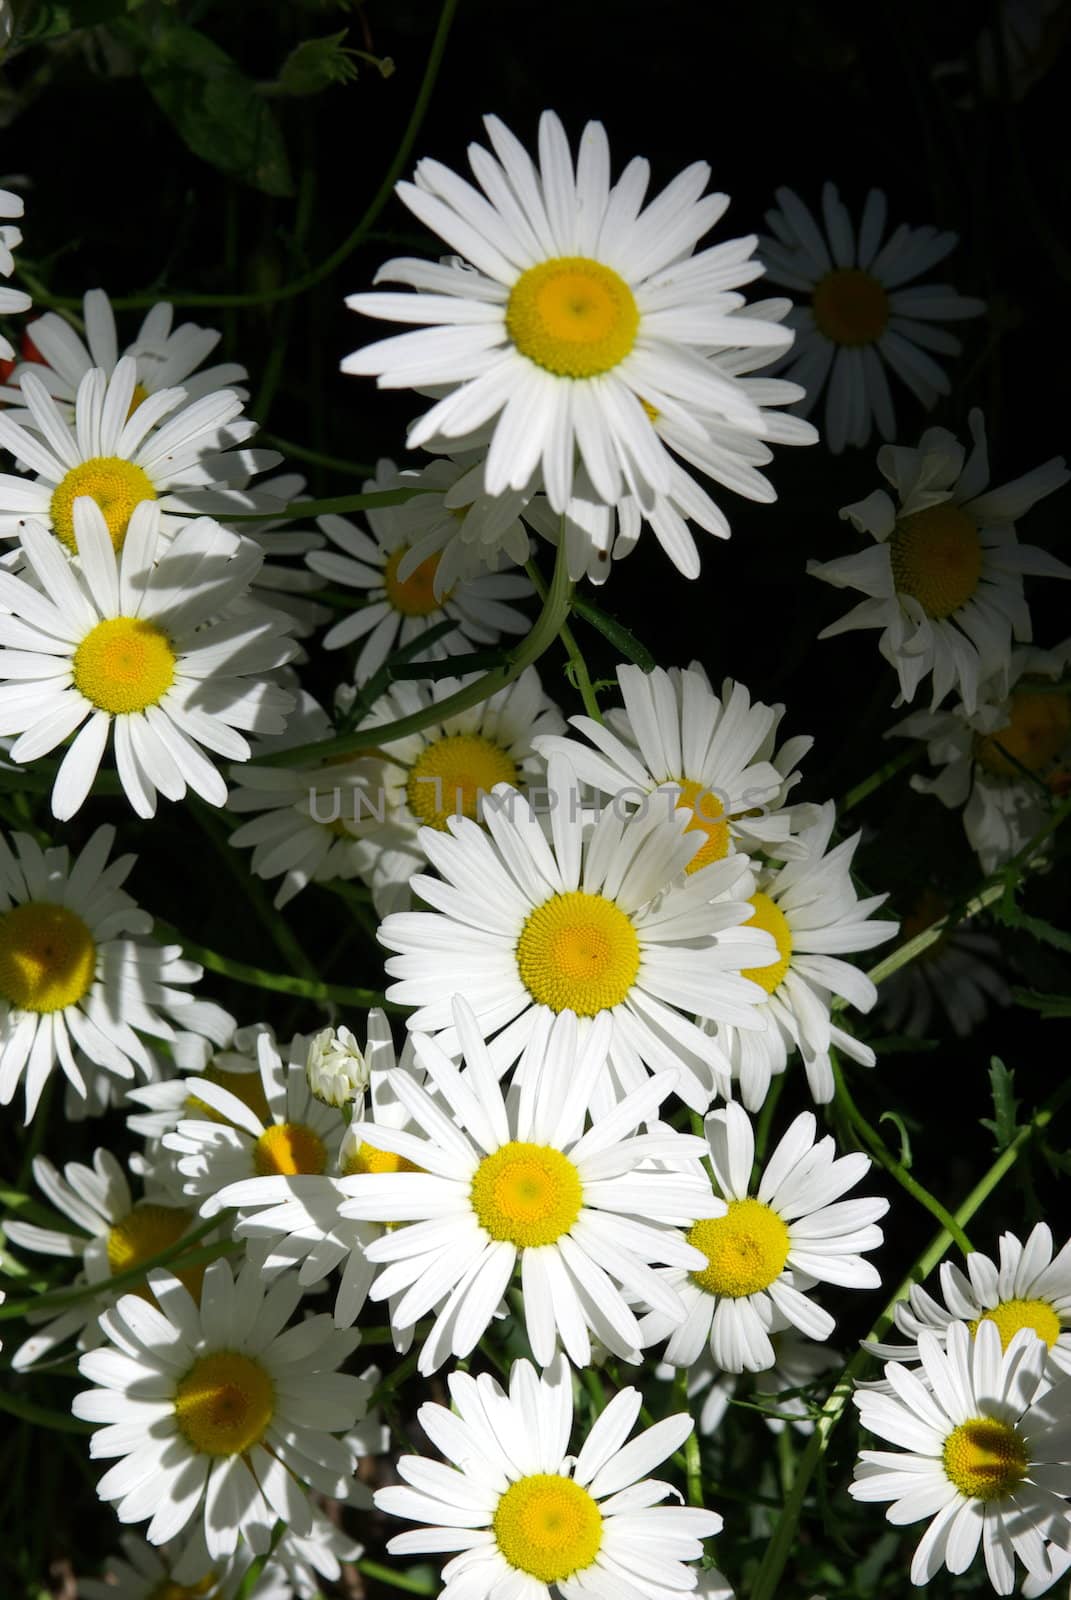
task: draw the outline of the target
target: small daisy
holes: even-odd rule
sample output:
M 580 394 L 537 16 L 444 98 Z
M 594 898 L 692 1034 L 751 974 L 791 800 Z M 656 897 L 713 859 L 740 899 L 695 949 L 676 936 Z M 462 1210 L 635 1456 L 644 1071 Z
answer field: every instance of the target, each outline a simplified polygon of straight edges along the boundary
M 1059 680 L 1071 658 L 1070 639 L 1051 651 L 1028 649 L 1013 652 L 1006 696 L 998 683 L 983 685 L 978 712 L 971 714 L 962 703 L 936 713 L 916 712 L 893 727 L 892 734 L 926 741 L 930 764 L 941 769 L 935 778 L 915 774 L 910 784 L 917 792 L 934 794 L 947 808 L 962 808 L 966 836 L 986 873 L 992 873 L 1025 848 L 1050 817 L 1054 799 L 1067 791 L 1071 766 L 1071 695 L 1065 687 L 1051 687 L 1042 680 Z
M 965 922 L 952 927 L 919 956 L 885 980 L 880 991 L 878 1011 L 887 1032 L 925 1039 L 934 1025 L 935 1013 L 945 1015 L 957 1037 L 966 1038 L 982 1023 L 991 1007 L 1009 1005 L 1012 993 L 999 968 L 1002 950 L 998 940 Z M 901 943 L 907 942 L 952 910 L 952 901 L 925 888 L 901 924 Z
M 539 121 L 539 171 L 514 136 L 495 116 L 483 119 L 495 154 L 472 144 L 467 154 L 483 194 L 435 160 L 420 161 L 413 182 L 398 185 L 401 201 L 458 254 L 436 264 L 408 257 L 388 262 L 376 276 L 415 288 L 417 292 L 354 294 L 346 302 L 353 309 L 389 320 L 434 325 L 367 346 L 343 360 L 344 372 L 378 375 L 380 386 L 396 388 L 446 387 L 447 393 L 411 427 L 407 442 L 412 449 L 440 435 L 456 439 L 495 421 L 484 475 L 488 494 L 525 489 L 539 466 L 552 509 L 561 514 L 569 504 L 578 460 L 602 502 L 614 505 L 628 491 L 646 506 L 670 489 L 672 460 L 650 418 L 651 411 L 674 415 L 701 445 L 705 432 L 691 412 L 712 412 L 728 422 L 757 421 L 757 408 L 739 385 L 701 357 L 712 346 L 784 348 L 785 330 L 776 323 L 731 315 L 745 303 L 737 289 L 761 274 L 753 235 L 694 253 L 697 243 L 719 220 L 729 204 L 726 194 L 704 195 L 710 167 L 695 162 L 641 211 L 649 179 L 649 163 L 635 158 L 611 186 L 609 144 L 602 124 L 589 122 L 581 135 L 576 168 L 560 120 L 548 110 Z
M 258 1583 L 248 1600 L 310 1600 L 322 1600 L 323 1578 L 337 1584 L 341 1574 L 341 1563 L 358 1561 L 364 1549 L 327 1517 L 314 1513 L 312 1530 L 302 1537 L 286 1530 L 275 1544 Z M 388 1443 L 384 1440 L 375 1450 L 385 1451 Z
M 0 189 L 0 219 L 5 219 L 0 226 L 0 277 L 9 278 L 14 270 L 13 250 L 22 242 L 21 230 L 6 220 L 21 218 L 25 210 L 22 198 L 8 190 Z M 28 293 L 0 285 L 0 316 L 18 315 L 27 311 L 32 307 L 32 298 Z M 4 335 L 0 335 L 0 358 L 10 362 L 16 359 L 15 349 Z
M 355 667 L 355 682 L 362 683 L 375 674 L 394 648 L 408 645 L 445 620 L 456 627 L 415 659 L 439 660 L 496 643 L 501 634 L 522 635 L 530 628 L 530 620 L 507 601 L 530 596 L 533 588 L 524 575 L 489 572 L 460 579 L 440 597 L 435 586 L 441 556 L 433 551 L 422 560 L 410 559 L 411 540 L 422 536 L 422 525 L 400 515 L 406 506 L 373 508 L 366 513 L 371 536 L 340 516 L 330 515 L 317 518 L 318 526 L 339 550 L 312 551 L 305 557 L 311 570 L 330 582 L 364 591 L 363 601 L 325 633 L 322 643 L 329 651 L 363 639 Z M 412 487 L 417 475 L 400 472 L 389 459 L 378 461 L 376 478 L 363 484 L 365 493 Z M 420 515 L 429 519 L 435 508 L 428 505 Z M 445 501 L 430 493 L 420 499 Z
M 999 1264 L 978 1250 L 965 1257 L 966 1273 L 949 1261 L 941 1263 L 940 1277 L 944 1306 L 918 1285 L 911 1285 L 907 1301 L 898 1302 L 894 1312 L 897 1329 L 910 1341 L 910 1345 L 867 1344 L 872 1353 L 901 1361 L 918 1360 L 918 1335 L 928 1329 L 943 1338 L 952 1322 L 965 1321 L 973 1330 L 980 1321 L 994 1322 L 1005 1351 L 1020 1328 L 1029 1328 L 1047 1347 L 1051 1380 L 1071 1374 L 1071 1241 L 1054 1257 L 1052 1232 L 1046 1224 L 1038 1223 L 1024 1243 L 1011 1233 L 1002 1234 L 999 1241 Z
M 115 1296 L 106 1289 L 110 1277 L 136 1267 L 180 1241 L 196 1220 L 193 1212 L 150 1193 L 135 1203 L 121 1165 L 107 1150 L 97 1148 L 90 1167 L 76 1162 L 67 1163 L 62 1176 L 45 1156 L 37 1156 L 33 1163 L 34 1181 L 54 1206 L 79 1227 L 79 1234 L 16 1220 L 5 1220 L 2 1231 L 15 1246 L 53 1256 L 81 1259 L 81 1268 L 69 1287 L 88 1283 L 101 1285 L 102 1295 L 75 1303 L 50 1321 L 47 1313 L 29 1313 L 30 1323 L 46 1320 L 48 1325 L 28 1338 L 11 1358 L 15 1369 L 27 1368 L 76 1335 L 80 1349 L 91 1348 L 101 1341 L 96 1318 Z M 204 1268 L 200 1265 L 178 1275 L 196 1299 Z
M 776 1364 L 770 1332 L 791 1325 L 813 1340 L 827 1341 L 835 1327 L 834 1318 L 805 1295 L 818 1281 L 856 1289 L 879 1288 L 881 1277 L 861 1253 L 880 1247 L 884 1237 L 875 1222 L 889 1210 L 884 1198 L 840 1200 L 870 1170 L 870 1160 L 859 1152 L 837 1158 L 831 1136 L 815 1142 L 816 1122 L 812 1113 L 801 1113 L 789 1127 L 766 1164 L 753 1197 L 749 1191 L 755 1148 L 751 1120 L 736 1102 L 707 1116 L 706 1130 L 716 1183 L 729 1205 L 726 1217 L 696 1221 L 686 1237 L 708 1259 L 705 1269 L 689 1273 L 674 1269 L 662 1274 L 685 1302 L 687 1320 L 675 1329 L 657 1311 L 643 1321 L 648 1343 L 670 1335 L 664 1358 L 674 1366 L 689 1368 L 707 1342 L 716 1367 L 728 1372 L 761 1371 Z
M 158 1306 L 128 1294 L 100 1319 L 111 1345 L 82 1355 L 78 1369 L 96 1386 L 75 1396 L 72 1408 L 78 1418 L 102 1425 L 89 1441 L 92 1459 L 119 1457 L 98 1483 L 99 1498 L 113 1503 L 120 1523 L 148 1521 L 148 1542 L 160 1545 L 201 1520 L 212 1560 L 231 1558 L 241 1536 L 258 1555 L 267 1553 L 278 1517 L 299 1536 L 311 1531 L 313 1515 L 308 1489 L 342 1499 L 349 1498 L 357 1453 L 343 1434 L 362 1415 L 371 1384 L 335 1370 L 359 1342 L 357 1333 L 336 1330 L 327 1315 L 312 1316 L 282 1332 L 303 1294 L 295 1275 L 280 1277 L 266 1290 L 254 1265 L 248 1263 L 234 1279 L 228 1262 L 216 1261 L 206 1269 L 201 1309 L 172 1274 L 154 1270 L 148 1279 Z
M 380 943 L 401 953 L 387 960 L 388 998 L 418 1008 L 407 1022 L 415 1030 L 440 1033 L 439 1044 L 450 1055 L 460 1048 L 450 1009 L 453 995 L 463 993 L 477 1016 L 499 1074 L 519 1057 L 541 1018 L 569 1010 L 586 1019 L 608 1014 L 612 1021 L 608 1079 L 625 1093 L 641 1085 L 647 1072 L 678 1071 L 677 1093 L 693 1110 L 705 1110 L 713 1094 L 715 1068 L 725 1066 L 720 1046 L 684 1014 L 702 1009 L 740 1027 L 760 1027 L 753 1010 L 766 993 L 741 972 L 777 959 L 773 939 L 761 929 L 746 927 L 752 880 L 744 857 L 716 862 L 685 880 L 684 873 L 700 842 L 686 833 L 688 814 L 658 804 L 625 821 L 613 806 L 585 828 L 579 788 L 565 759 L 555 754 L 548 763 L 549 841 L 526 798 L 500 784 L 484 810 L 484 828 L 467 818 L 449 817 L 446 834 L 425 826 L 417 837 L 440 878 L 422 875 L 413 880 L 412 890 L 436 911 L 390 914 L 379 927 Z
M 201 966 L 183 959 L 180 946 L 161 946 L 149 937 L 153 920 L 120 888 L 137 860 L 129 854 L 107 864 L 116 831 L 110 826 L 97 829 L 72 865 L 66 845 L 43 850 L 29 835 L 12 835 L 13 850 L 0 835 L 0 1105 L 9 1105 L 24 1074 L 27 1122 L 32 1117 L 45 1084 L 57 1063 L 80 1095 L 86 1091 L 74 1050 L 117 1077 L 131 1080 L 137 1070 L 152 1072 L 152 1059 L 143 1038 L 170 1040 L 175 1034 L 171 1019 L 183 1027 L 195 1000 L 186 987 L 201 978 Z
M 525 1054 L 521 1094 L 507 1105 L 473 1013 L 458 995 L 453 1015 L 468 1072 L 464 1074 L 424 1035 L 414 1039 L 415 1053 L 439 1095 L 435 1098 L 399 1074 L 392 1086 L 426 1136 L 377 1129 L 379 1142 L 406 1160 L 407 1170 L 345 1178 L 340 1214 L 366 1221 L 406 1222 L 367 1247 L 367 1259 L 384 1267 L 370 1293 L 374 1301 L 402 1293 L 391 1313 L 392 1324 L 406 1329 L 439 1305 L 417 1367 L 424 1375 L 472 1352 L 499 1307 L 519 1265 L 527 1334 L 535 1359 L 546 1367 L 559 1342 L 577 1367 L 590 1365 L 592 1331 L 615 1355 L 638 1361 L 641 1328 L 624 1295 L 672 1323 L 684 1313 L 652 1269 L 654 1262 L 696 1267 L 703 1259 L 669 1223 L 688 1215 L 711 1217 L 725 1214 L 707 1179 L 671 1169 L 702 1151 L 702 1141 L 668 1128 L 661 1134 L 635 1135 L 675 1086 L 675 1073 L 658 1074 L 585 1133 L 581 1131 L 593 1089 L 604 1067 L 610 1024 L 606 1018 L 578 1046 L 576 1019 L 567 1015 L 541 1024 Z M 641 1167 L 653 1159 L 672 1164 L 668 1172 Z
M 961 295 L 946 284 L 907 285 L 949 254 L 958 242 L 955 233 L 900 224 L 882 244 L 886 221 L 886 199 L 879 189 L 868 192 L 857 234 L 833 183 L 826 183 L 821 194 L 825 235 L 811 212 L 790 188 L 777 189 L 778 207 L 765 214 L 773 236 L 759 242 L 769 280 L 810 299 L 796 307 L 788 320 L 798 336 L 786 374 L 806 389 L 809 412 L 829 378 L 825 409 L 825 442 L 833 453 L 868 443 L 874 423 L 883 439 L 895 437 L 895 416 L 885 368 L 891 369 L 927 410 L 949 389 L 948 378 L 928 351 L 955 356 L 961 351 L 961 342 L 936 324 L 981 315 L 986 302 Z
M 201 1528 L 195 1528 L 193 1533 L 170 1541 L 159 1549 L 134 1534 L 120 1535 L 123 1557 L 110 1557 L 105 1564 L 103 1581 L 78 1576 L 78 1600 L 235 1600 L 255 1553 L 247 1546 L 241 1543 L 228 1561 L 213 1565 Z M 276 1595 L 258 1586 L 252 1591 L 257 1600 L 276 1600 Z M 285 1596 L 278 1594 L 278 1600 L 286 1600 Z
M 965 463 L 963 446 L 945 429 L 935 428 L 923 433 L 918 449 L 884 446 L 878 453 L 878 467 L 897 494 L 896 502 L 882 489 L 839 513 L 877 542 L 872 549 L 823 563 L 808 562 L 808 572 L 838 588 L 855 588 L 869 597 L 818 635 L 821 639 L 857 629 L 882 628 L 879 650 L 897 671 L 902 702 L 911 702 L 922 679 L 932 673 L 932 709 L 955 688 L 971 713 L 977 708 L 980 684 L 993 677 L 1007 684 L 1013 641 L 1029 641 L 1033 635 L 1021 579 L 1025 573 L 1050 578 L 1071 578 L 1071 568 L 1043 550 L 1018 544 L 1014 523 L 1035 504 L 1071 480 L 1061 456 L 1001 488 L 988 490 L 988 460 L 982 414 L 974 409 L 968 419 L 975 446 Z
M 360 875 L 371 888 L 378 915 L 410 909 L 410 883 L 427 863 L 417 835 L 422 825 L 446 832 L 448 817 L 465 816 L 479 823 L 496 784 L 505 783 L 525 794 L 544 783 L 547 765 L 535 746 L 542 738 L 565 731 L 559 710 L 544 694 L 536 668 L 530 666 L 518 679 L 474 707 L 431 724 L 403 739 L 381 743 L 375 739 L 376 726 L 425 710 L 475 680 L 441 678 L 428 683 L 400 682 L 378 700 L 359 727 L 383 759 L 369 774 L 369 789 L 358 798 L 365 820 L 352 811 L 343 813 L 343 825 L 361 833 Z
M 488 570 L 495 572 L 504 561 L 523 566 L 529 555 L 529 538 L 518 517 L 528 497 L 527 491 L 509 491 L 492 497 L 484 487 L 485 448 L 448 453 L 418 471 L 401 474 L 405 485 L 426 490 L 394 509 L 391 516 L 403 535 L 407 549 L 397 569 L 401 584 L 428 561 L 433 561 L 432 586 L 437 599 L 442 600 L 460 579 L 473 578 Z
M 963 1322 L 951 1323 L 943 1340 L 929 1330 L 919 1333 L 920 1374 L 892 1361 L 883 1369 L 890 1392 L 862 1387 L 853 1395 L 862 1427 L 900 1447 L 896 1450 L 862 1450 L 849 1491 L 858 1501 L 893 1501 L 886 1516 L 895 1526 L 931 1519 L 911 1561 L 911 1582 L 926 1586 L 944 1566 L 955 1575 L 969 1569 L 981 1543 L 990 1584 L 999 1595 L 1014 1592 L 1016 1554 L 1033 1577 L 1050 1575 L 1045 1538 L 1067 1545 L 1070 1536 L 1065 1497 L 1071 1494 L 1071 1465 L 1068 1461 L 1067 1420 L 1071 1381 L 1050 1389 L 1044 1378 L 1046 1344 L 1024 1328 L 1004 1348 L 995 1324 L 982 1320 L 973 1339 Z
M 227 615 L 231 601 L 245 592 L 262 559 L 258 547 L 205 517 L 186 525 L 169 540 L 162 535 L 158 509 L 149 503 L 135 509 L 121 554 L 114 550 L 103 513 L 91 499 L 80 497 L 73 510 L 80 570 L 73 566 L 42 527 L 30 521 L 21 533 L 22 550 L 40 588 L 9 573 L 0 573 L 0 600 L 8 613 L 0 622 L 0 733 L 20 735 L 10 750 L 14 762 L 32 762 L 81 729 L 64 755 L 52 791 L 52 814 L 64 821 L 75 814 L 89 793 L 111 733 L 120 781 L 133 810 L 142 818 L 155 815 L 157 790 L 173 801 L 190 789 L 214 806 L 226 802 L 226 783 L 203 749 L 244 761 L 252 752 L 241 730 L 281 732 L 294 698 L 266 676 L 293 656 L 296 646 L 285 634 L 290 618 L 267 610 Z
M 67 423 L 40 378 L 28 371 L 21 380 L 21 391 L 35 422 L 31 433 L 0 412 L 0 444 L 37 477 L 29 478 L 0 474 L 0 535 L 17 536 L 30 518 L 51 530 L 72 554 L 76 550 L 74 504 L 84 495 L 97 502 L 115 547 L 120 548 L 135 508 L 146 502 L 158 503 L 163 531 L 170 533 L 195 514 L 223 515 L 258 508 L 242 491 L 251 475 L 279 462 L 278 453 L 233 449 L 251 436 L 256 424 L 240 417 L 242 402 L 232 391 L 222 390 L 188 403 L 183 389 L 161 390 L 131 411 L 137 380 L 137 362 L 124 356 L 109 379 L 99 368 L 90 369 L 78 387 L 73 427 Z
M 178 1154 L 177 1169 L 183 1180 L 183 1191 L 206 1218 L 219 1212 L 221 1191 L 234 1182 L 257 1176 L 323 1174 L 334 1169 L 347 1122 L 339 1111 L 313 1096 L 305 1072 L 309 1039 L 296 1034 L 287 1047 L 280 1048 L 265 1029 L 255 1037 L 260 1077 L 268 1114 L 262 1117 L 228 1087 L 206 1076 L 185 1079 L 186 1093 L 196 1101 L 196 1115 L 181 1118 L 174 1130 L 163 1135 L 163 1147 Z
M 872 948 L 895 934 L 896 922 L 871 920 L 871 914 L 885 902 L 886 894 L 859 899 L 852 881 L 851 865 L 861 834 L 828 848 L 837 817 L 834 802 L 827 802 L 819 811 L 818 820 L 798 834 L 799 856 L 759 873 L 750 924 L 765 929 L 777 943 L 778 962 L 747 974 L 768 992 L 769 1002 L 759 1010 L 764 1028 L 741 1031 L 724 1024 L 715 1027 L 747 1110 L 756 1112 L 763 1104 L 773 1076 L 784 1072 L 791 1052 L 800 1049 L 810 1091 L 816 1103 L 828 1103 L 834 1096 L 834 1081 L 830 1055 L 833 1045 L 864 1066 L 874 1066 L 874 1050 L 831 1022 L 831 997 L 836 994 L 863 1012 L 871 1011 L 879 995 L 873 981 L 839 956 Z M 731 1099 L 732 1081 L 719 1081 L 719 1093 Z
M 482 1600 L 510 1596 L 522 1600 L 644 1600 L 694 1589 L 697 1579 L 689 1564 L 703 1556 L 703 1540 L 721 1531 L 722 1517 L 707 1509 L 659 1504 L 676 1493 L 669 1484 L 642 1477 L 670 1456 L 694 1430 L 688 1414 L 669 1416 L 626 1443 L 641 1410 L 640 1390 L 623 1388 L 611 1401 L 576 1454 L 569 1454 L 573 1421 L 572 1372 L 560 1356 L 540 1377 L 527 1360 L 512 1363 L 508 1394 L 493 1377 L 453 1373 L 447 1379 L 454 1410 L 427 1401 L 417 1414 L 426 1436 L 452 1465 L 448 1467 L 416 1456 L 401 1456 L 397 1467 L 404 1484 L 378 1489 L 373 1499 L 380 1510 L 426 1526 L 392 1538 L 387 1549 L 396 1556 L 459 1550 L 443 1569 L 441 1600 Z
M 195 1052 L 184 1049 L 181 1053 L 173 1049 L 174 1063 L 168 1075 L 146 1085 L 128 1091 L 126 1098 L 133 1111 L 127 1117 L 127 1126 L 131 1132 L 155 1145 L 194 1109 L 208 1111 L 188 1090 L 189 1079 L 204 1077 L 225 1088 L 240 1099 L 263 1120 L 269 1117 L 257 1056 L 257 1040 L 266 1025 L 256 1024 L 251 1027 L 234 1030 L 226 1042 L 229 1048 L 214 1050 L 209 1045 Z
M 686 869 L 690 874 L 737 851 L 768 851 L 782 859 L 800 851 L 791 836 L 816 815 L 814 806 L 787 806 L 787 796 L 801 777 L 796 767 L 814 743 L 808 736 L 795 737 L 776 749 L 776 733 L 785 707 L 751 701 L 747 688 L 726 678 L 718 696 L 698 662 L 687 668 L 647 672 L 625 664 L 616 671 L 625 706 L 609 710 L 603 725 L 586 716 L 573 716 L 569 721 L 591 744 L 554 737 L 537 740 L 537 748 L 546 756 L 564 754 L 582 782 L 613 800 L 615 809 L 643 809 L 660 798 L 691 814 L 685 833 L 699 833 L 702 842 Z
M 248 392 L 238 386 L 248 375 L 243 366 L 231 362 L 203 369 L 202 364 L 221 341 L 220 332 L 188 323 L 173 327 L 174 307 L 163 301 L 149 309 L 134 340 L 120 352 L 113 308 L 105 290 L 89 290 L 83 298 L 84 341 L 66 319 L 51 311 L 34 320 L 33 341 L 40 361 L 18 367 L 13 377 L 16 385 L 27 370 L 39 378 L 70 421 L 81 380 L 95 367 L 109 379 L 123 356 L 136 362 L 136 382 L 131 408 L 159 391 L 181 385 L 189 402 L 226 388 L 245 401 Z M 34 428 L 33 413 L 22 413 L 14 419 L 23 425 Z

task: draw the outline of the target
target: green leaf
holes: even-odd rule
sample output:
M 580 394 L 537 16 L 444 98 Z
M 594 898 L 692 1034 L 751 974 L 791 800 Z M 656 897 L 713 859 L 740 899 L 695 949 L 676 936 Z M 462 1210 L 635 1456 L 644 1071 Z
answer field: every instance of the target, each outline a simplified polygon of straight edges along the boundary
M 992 912 L 1003 925 L 1026 933 L 1035 939 L 1067 953 L 1071 953 L 1071 932 L 1056 927 L 1045 919 L 1025 913 L 1014 900 L 1014 883 L 1008 882 L 1002 898 L 993 904 Z
M 66 0 L 66 3 L 44 3 L 30 7 L 17 19 L 13 44 L 24 45 L 60 37 L 76 30 L 108 23 L 136 8 L 141 0 Z
M 571 604 L 572 611 L 599 632 L 629 661 L 637 665 L 646 673 L 652 672 L 657 664 L 653 655 L 625 625 L 585 598 L 574 595 Z
M 900 1149 L 899 1162 L 902 1167 L 908 1170 L 912 1167 L 912 1154 L 910 1138 L 907 1128 L 901 1116 L 895 1111 L 889 1110 L 882 1113 L 879 1119 L 879 1124 L 887 1120 L 891 1121 L 898 1130 L 900 1137 Z
M 1022 988 L 1012 988 L 1011 995 L 1014 1003 L 1039 1012 L 1043 1018 L 1059 1018 L 1071 1016 L 1071 996 L 1055 994 L 1044 994 Z
M 306 39 L 295 47 L 286 58 L 273 89 L 284 95 L 298 97 L 314 95 L 333 85 L 357 79 L 358 69 L 354 52 L 345 48 L 343 42 L 347 36 L 347 28 L 324 37 Z
M 160 18 L 153 25 L 130 31 L 147 55 L 139 65 L 144 83 L 189 149 L 224 173 L 276 197 L 292 195 L 294 189 L 284 142 L 273 113 L 254 85 L 223 50 L 203 34 L 172 19 Z
M 989 1076 L 995 1114 L 995 1119 L 980 1119 L 981 1124 L 994 1134 L 995 1148 L 999 1152 L 1007 1148 L 1012 1142 L 1018 1130 L 1017 1111 L 1021 1102 L 1013 1095 L 1014 1081 L 1014 1072 L 1008 1070 L 995 1055 L 991 1060 Z

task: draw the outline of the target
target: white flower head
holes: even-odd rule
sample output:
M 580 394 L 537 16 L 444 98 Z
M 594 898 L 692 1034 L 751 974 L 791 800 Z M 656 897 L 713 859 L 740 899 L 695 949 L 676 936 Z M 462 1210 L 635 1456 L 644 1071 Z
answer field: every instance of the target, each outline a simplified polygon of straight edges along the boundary
M 958 1038 L 966 1038 L 982 1023 L 991 1007 L 1008 1005 L 1012 994 L 1002 971 L 1001 946 L 999 940 L 966 920 L 942 932 L 938 941 L 884 981 L 879 994 L 878 1013 L 886 1031 L 924 1039 L 931 1031 L 938 1016 L 944 1015 Z M 901 923 L 901 940 L 905 943 L 951 911 L 952 900 L 926 885 Z
M 881 628 L 879 650 L 898 672 L 901 704 L 912 700 L 921 681 L 931 673 L 933 709 L 955 689 L 971 714 L 977 709 L 981 687 L 995 680 L 1000 694 L 1007 694 L 1013 643 L 1031 640 L 1031 623 L 1022 583 L 1024 573 L 1050 578 L 1071 578 L 1071 569 L 1048 552 L 1018 542 L 1015 523 L 1033 505 L 1071 480 L 1062 456 L 999 488 L 988 489 L 988 460 L 982 412 L 973 409 L 968 418 L 974 444 L 969 458 L 958 440 L 943 427 L 926 430 L 917 449 L 885 445 L 878 453 L 878 466 L 897 497 L 880 490 L 839 513 L 876 542 L 864 552 L 809 565 L 807 571 L 838 588 L 851 587 L 868 597 L 818 636 L 823 638 L 858 629 Z
M 215 1562 L 209 1555 L 202 1528 L 196 1527 L 157 1549 L 138 1536 L 127 1532 L 119 1537 L 123 1556 L 107 1558 L 102 1582 L 78 1575 L 78 1600 L 193 1600 L 234 1600 L 256 1555 L 249 1546 L 241 1542 L 230 1559 Z M 253 1591 L 257 1600 L 284 1600 L 283 1596 L 259 1586 Z
M 507 1394 L 492 1377 L 452 1373 L 447 1380 L 455 1411 L 429 1401 L 419 1409 L 420 1424 L 431 1442 L 453 1465 L 449 1468 L 417 1456 L 401 1456 L 397 1467 L 404 1484 L 376 1491 L 378 1509 L 426 1526 L 394 1537 L 387 1548 L 395 1555 L 458 1552 L 443 1568 L 443 1600 L 495 1595 L 542 1600 L 561 1595 L 574 1600 L 651 1600 L 652 1596 L 687 1592 L 698 1580 L 690 1565 L 703 1555 L 703 1540 L 721 1531 L 721 1515 L 702 1508 L 661 1505 L 675 1492 L 669 1483 L 644 1479 L 692 1433 L 693 1421 L 686 1413 L 668 1417 L 629 1440 L 643 1401 L 638 1389 L 622 1389 L 604 1410 L 576 1455 L 569 1453 L 573 1419 L 572 1372 L 559 1356 L 540 1377 L 527 1361 L 513 1362 Z
M 309 1087 L 314 1097 L 331 1107 L 340 1108 L 362 1097 L 370 1082 L 370 1068 L 350 1028 L 343 1026 L 338 1028 L 327 1027 L 314 1034 L 308 1044 L 306 1059 L 306 1075 Z

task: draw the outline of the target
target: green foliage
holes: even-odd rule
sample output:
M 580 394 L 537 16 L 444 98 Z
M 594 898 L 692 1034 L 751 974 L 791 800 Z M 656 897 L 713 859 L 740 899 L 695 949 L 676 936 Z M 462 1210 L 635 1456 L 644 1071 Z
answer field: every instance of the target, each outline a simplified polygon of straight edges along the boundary
M 55 3 L 45 2 L 23 6 L 16 17 L 12 43 L 18 45 L 34 44 L 61 37 L 80 29 L 109 23 L 139 8 L 141 0 L 59 0 Z
M 879 1116 L 879 1124 L 887 1120 L 892 1122 L 899 1132 L 900 1138 L 900 1151 L 899 1160 L 901 1165 L 906 1169 L 910 1169 L 912 1164 L 912 1154 L 910 1136 L 903 1118 L 896 1111 L 886 1110 Z
M 604 636 L 625 659 L 639 666 L 647 674 L 655 669 L 656 663 L 654 656 L 625 625 L 585 597 L 575 593 L 571 603 L 572 611 Z
M 996 1151 L 1000 1152 L 1010 1145 L 1018 1132 L 1017 1113 L 1020 1102 L 1014 1094 L 1014 1072 L 1007 1069 L 995 1055 L 990 1062 L 989 1077 L 995 1115 L 994 1119 L 980 1119 L 982 1125 L 994 1135 Z
M 302 41 L 288 54 L 275 82 L 264 91 L 291 97 L 305 97 L 317 94 L 332 86 L 355 80 L 358 75 L 358 60 L 363 59 L 375 65 L 384 77 L 390 76 L 394 69 L 389 58 L 378 59 L 343 45 L 349 30 L 343 29 L 334 34 Z
M 1042 1017 L 1048 1019 L 1062 1018 L 1071 1016 L 1071 996 L 1067 995 L 1040 993 L 1019 987 L 1011 990 L 1013 1003 L 1038 1012 Z
M 993 906 L 993 914 L 1004 926 L 1024 932 L 1036 940 L 1067 953 L 1071 953 L 1071 932 L 1059 928 L 1043 918 L 1026 913 L 1019 906 L 1015 898 L 1016 879 L 1010 876 L 1005 885 L 1003 896 Z

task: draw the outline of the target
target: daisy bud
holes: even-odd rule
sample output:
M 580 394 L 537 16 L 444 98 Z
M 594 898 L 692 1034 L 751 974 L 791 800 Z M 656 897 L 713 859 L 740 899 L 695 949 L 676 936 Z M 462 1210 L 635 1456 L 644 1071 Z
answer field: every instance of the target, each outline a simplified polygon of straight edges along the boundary
M 341 1107 L 365 1092 L 370 1080 L 369 1067 L 351 1030 L 342 1027 L 336 1030 L 327 1027 L 314 1035 L 309 1044 L 306 1065 L 307 1082 L 313 1095 L 328 1106 Z

